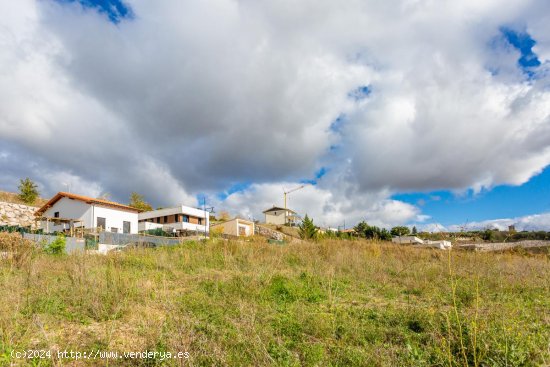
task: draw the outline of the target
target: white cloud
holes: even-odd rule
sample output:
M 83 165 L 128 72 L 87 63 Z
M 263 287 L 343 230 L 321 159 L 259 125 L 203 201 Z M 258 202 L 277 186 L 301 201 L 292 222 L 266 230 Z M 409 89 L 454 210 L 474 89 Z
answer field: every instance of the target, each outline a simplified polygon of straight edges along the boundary
M 315 224 L 325 227 L 351 227 L 361 220 L 365 220 L 370 224 L 385 227 L 389 227 L 413 221 L 422 221 L 426 217 L 419 214 L 419 209 L 412 205 L 400 201 L 386 199 L 386 195 L 382 194 L 361 196 L 354 199 L 348 199 L 344 196 L 340 197 L 335 196 L 332 192 L 318 186 L 308 185 L 302 189 L 287 195 L 287 207 L 294 210 L 303 216 L 307 215 L 314 219 Z M 274 206 L 284 207 L 284 201 L 283 188 L 293 188 L 296 184 L 286 182 L 284 183 L 254 184 L 245 190 L 231 194 L 223 201 L 211 198 L 210 202 L 214 203 L 217 211 L 227 211 L 232 214 L 247 218 L 263 220 L 262 211 Z
M 0 182 L 13 183 L 15 177 L 36 175 L 50 194 L 61 183 L 56 171 L 81 184 L 82 190 L 111 192 L 113 199 L 126 200 L 131 190 L 140 192 L 157 205 L 194 202 L 197 193 L 215 193 L 237 182 L 254 182 L 246 191 L 233 194 L 218 204 L 245 215 L 258 216 L 262 209 L 282 200 L 281 183 L 288 185 L 311 176 L 321 167 L 328 167 L 328 173 L 317 184 L 291 196 L 292 205 L 316 218 L 320 224 L 335 225 L 366 219 L 374 224 L 387 225 L 428 220 L 418 207 L 390 199 L 395 191 L 464 190 L 478 191 L 501 184 L 522 184 L 550 163 L 550 95 L 546 63 L 534 80 L 527 80 L 516 64 L 520 54 L 499 38 L 501 26 L 524 27 L 539 42 L 535 49 L 543 63 L 549 61 L 548 3 L 541 0 L 512 0 L 504 6 L 499 1 L 349 1 L 344 4 L 326 0 L 278 1 L 221 0 L 152 2 L 141 0 L 128 1 L 136 17 L 115 25 L 93 10 L 84 10 L 78 3 L 22 1 L 0 2 L 0 83 L 0 142 L 9 146 L 6 151 L 36 162 L 22 167 L 14 159 L 10 162 L 0 161 L 4 175 Z M 350 91 L 367 84 L 371 90 L 369 97 L 356 102 L 347 96 Z M 339 115 L 345 116 L 337 132 L 329 127 Z
M 540 213 L 542 214 L 537 214 L 511 218 L 493 219 L 475 222 L 470 222 L 463 225 L 453 225 L 448 228 L 450 231 L 471 230 L 497 229 L 502 231 L 507 230 L 510 225 L 514 225 L 516 230 L 521 231 L 525 230 L 530 231 L 537 230 L 550 231 L 550 213 Z

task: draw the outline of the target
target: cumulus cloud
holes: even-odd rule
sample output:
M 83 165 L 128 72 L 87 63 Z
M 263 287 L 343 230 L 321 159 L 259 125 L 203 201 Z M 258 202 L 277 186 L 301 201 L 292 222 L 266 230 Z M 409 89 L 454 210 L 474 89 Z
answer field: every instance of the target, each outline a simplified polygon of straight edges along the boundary
M 475 222 L 471 222 L 460 225 L 450 225 L 447 229 L 451 231 L 470 230 L 474 230 L 495 229 L 503 231 L 508 230 L 509 226 L 514 225 L 515 229 L 519 231 L 534 231 L 539 230 L 548 231 L 550 228 L 550 213 L 540 213 L 542 214 L 537 214 L 511 218 L 493 219 Z
M 426 218 L 421 215 L 417 207 L 400 201 L 387 199 L 387 194 L 381 193 L 369 195 L 363 195 L 354 199 L 335 195 L 333 191 L 322 188 L 322 185 L 307 185 L 302 189 L 287 195 L 287 207 L 303 215 L 307 215 L 313 218 L 316 224 L 322 226 L 345 227 L 350 228 L 359 221 L 364 220 L 371 224 L 386 227 L 413 221 L 422 221 Z M 284 202 L 283 191 L 294 187 L 294 183 L 284 182 L 282 183 L 254 184 L 245 190 L 233 193 L 222 200 L 211 199 L 210 202 L 234 215 L 246 218 L 264 220 L 262 211 L 275 206 L 282 207 Z
M 253 184 L 214 203 L 243 215 L 258 217 L 265 208 L 282 202 L 282 186 L 291 187 L 324 167 L 328 172 L 313 185 L 292 196 L 292 207 L 316 217 L 321 224 L 334 226 L 363 218 L 380 226 L 427 220 L 418 207 L 390 199 L 392 193 L 441 189 L 478 191 L 502 184 L 522 185 L 550 163 L 550 93 L 548 86 L 549 40 L 548 4 L 541 0 L 511 0 L 504 8 L 499 1 L 349 1 L 344 4 L 327 1 L 271 1 L 225 0 L 152 2 L 144 0 L 126 1 L 133 17 L 113 23 L 107 15 L 74 2 L 20 0 L 0 3 L 0 127 L 2 183 L 12 187 L 16 177 L 34 176 L 51 195 L 65 180 L 90 193 L 109 192 L 113 199 L 125 201 L 131 191 L 141 192 L 156 205 L 192 204 L 199 193 L 212 197 L 237 183 L 249 182 Z M 502 26 L 528 33 L 539 42 L 533 50 L 542 64 L 528 77 L 517 63 L 521 54 L 504 39 Z M 369 90 L 362 96 L 356 90 Z

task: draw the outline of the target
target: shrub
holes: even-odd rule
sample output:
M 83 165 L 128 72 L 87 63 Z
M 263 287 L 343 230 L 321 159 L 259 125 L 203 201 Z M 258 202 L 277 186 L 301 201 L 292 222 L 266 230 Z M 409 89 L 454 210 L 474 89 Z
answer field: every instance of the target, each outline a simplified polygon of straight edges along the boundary
M 57 237 L 54 241 L 47 245 L 46 245 L 44 249 L 46 253 L 54 255 L 61 255 L 65 253 L 66 244 L 66 240 L 64 236 L 60 234 Z
M 0 232 L 0 259 L 6 257 L 14 268 L 20 268 L 27 263 L 28 263 L 31 258 L 34 248 L 33 244 L 30 240 L 23 239 L 19 233 L 10 233 Z
M 305 239 L 316 239 L 317 237 L 317 229 L 313 222 L 313 221 L 306 213 L 305 217 L 302 222 L 299 226 L 299 232 L 300 238 Z

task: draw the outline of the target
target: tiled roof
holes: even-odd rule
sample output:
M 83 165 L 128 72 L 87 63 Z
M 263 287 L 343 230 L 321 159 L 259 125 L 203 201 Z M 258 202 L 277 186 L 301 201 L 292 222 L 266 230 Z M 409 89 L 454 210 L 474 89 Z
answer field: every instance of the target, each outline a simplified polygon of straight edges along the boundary
M 127 211 L 137 212 L 141 212 L 141 210 L 134 208 L 130 206 L 106 200 L 94 198 L 89 197 L 65 192 L 58 192 L 55 196 L 50 199 L 47 203 L 35 212 L 35 216 L 40 216 L 47 210 L 60 200 L 61 198 L 66 197 L 71 199 L 78 200 L 84 202 L 88 204 L 97 204 L 97 205 L 110 207 Z

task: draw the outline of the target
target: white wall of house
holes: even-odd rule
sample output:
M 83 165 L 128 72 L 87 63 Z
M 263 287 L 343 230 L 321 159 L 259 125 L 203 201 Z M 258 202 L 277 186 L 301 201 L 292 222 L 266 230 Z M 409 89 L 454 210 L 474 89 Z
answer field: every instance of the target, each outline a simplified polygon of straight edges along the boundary
M 290 215 L 290 213 L 284 210 L 281 210 L 277 211 L 265 212 L 265 223 L 270 224 L 280 225 L 284 225 L 286 222 L 285 218 L 289 215 Z
M 98 227 L 97 224 L 97 218 L 106 218 L 106 226 L 105 230 L 109 232 L 114 232 L 123 233 L 124 222 L 130 222 L 130 229 L 129 233 L 134 234 L 138 233 L 138 213 L 136 212 L 125 211 L 114 208 L 99 206 L 96 203 L 92 208 L 94 219 L 94 227 Z
M 45 211 L 43 216 L 48 217 L 55 217 L 55 213 L 59 212 L 58 217 L 66 219 L 81 220 L 82 222 L 74 223 L 75 227 L 83 226 L 88 229 L 97 228 L 97 217 L 105 218 L 106 222 L 106 231 L 110 231 L 114 228 L 117 228 L 119 233 L 123 233 L 123 221 L 130 222 L 130 233 L 137 233 L 138 229 L 138 212 L 125 211 L 114 208 L 104 207 L 97 204 L 89 204 L 79 200 L 63 197 L 50 208 Z M 56 225 L 51 222 L 41 221 L 41 228 L 45 231 L 49 232 L 62 231 L 68 229 L 71 224 L 67 223 Z
M 81 201 L 63 197 L 50 208 L 44 212 L 43 216 L 48 217 L 55 217 L 57 212 L 59 213 L 58 217 L 68 219 L 82 220 L 84 223 L 75 223 L 75 227 L 82 225 L 86 228 L 90 228 L 92 223 L 91 212 L 91 205 Z M 69 228 L 69 224 L 67 223 L 56 225 L 51 222 L 42 221 L 40 227 L 42 229 L 47 232 L 59 232 Z

